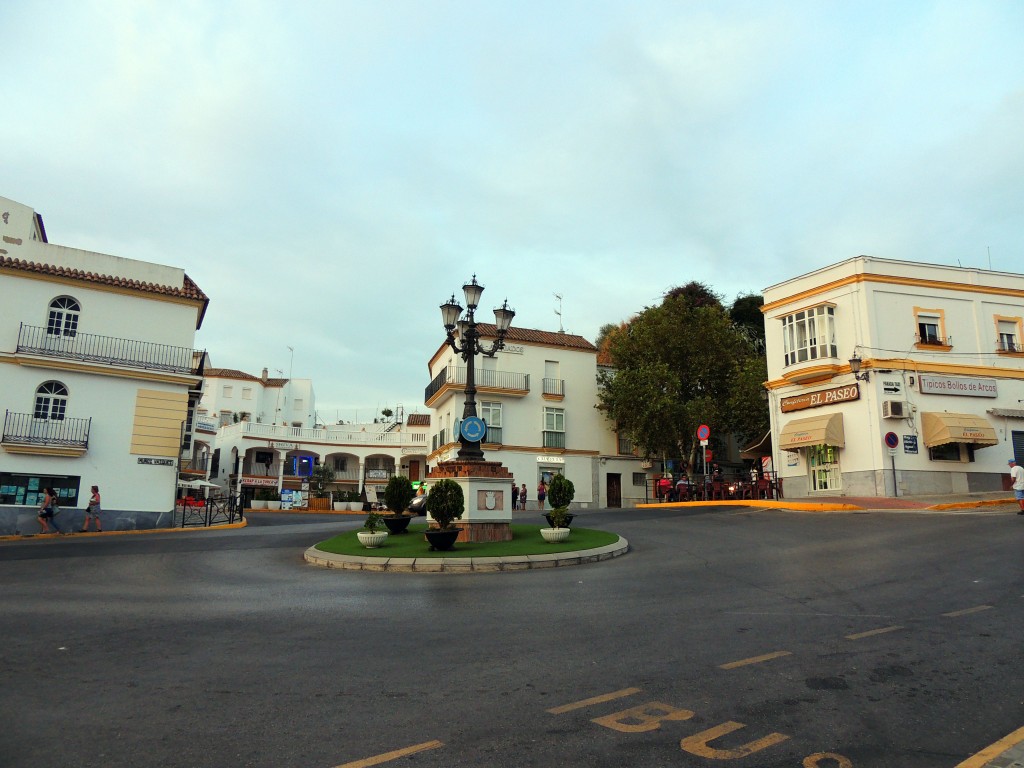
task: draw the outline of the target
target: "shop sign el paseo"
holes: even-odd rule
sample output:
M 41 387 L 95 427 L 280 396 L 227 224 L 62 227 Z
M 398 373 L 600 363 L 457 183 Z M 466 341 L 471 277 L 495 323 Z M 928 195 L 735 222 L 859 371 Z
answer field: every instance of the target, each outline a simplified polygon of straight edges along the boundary
M 781 399 L 781 411 L 785 413 L 844 402 L 858 400 L 860 396 L 859 385 L 853 384 L 844 386 L 786 397 Z

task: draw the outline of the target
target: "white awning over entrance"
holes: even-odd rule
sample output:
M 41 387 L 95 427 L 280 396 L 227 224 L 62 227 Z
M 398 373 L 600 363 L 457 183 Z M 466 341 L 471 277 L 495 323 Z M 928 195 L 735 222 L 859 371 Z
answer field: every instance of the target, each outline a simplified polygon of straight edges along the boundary
M 845 438 L 842 413 L 832 413 L 818 416 L 790 420 L 783 428 L 779 437 L 779 448 L 783 450 L 794 451 L 806 446 L 827 444 L 838 447 L 845 447 Z

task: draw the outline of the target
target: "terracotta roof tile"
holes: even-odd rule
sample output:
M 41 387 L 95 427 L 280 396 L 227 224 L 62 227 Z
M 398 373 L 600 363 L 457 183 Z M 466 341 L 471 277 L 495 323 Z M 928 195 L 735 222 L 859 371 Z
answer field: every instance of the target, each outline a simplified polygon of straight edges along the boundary
M 407 417 L 406 424 L 409 426 L 430 426 L 430 414 L 411 414 Z
M 105 275 L 53 265 L 36 263 L 0 255 L 0 267 L 19 271 L 57 276 L 77 280 L 82 282 L 126 288 L 143 292 L 191 299 L 207 303 L 209 298 L 186 273 L 182 286 L 172 286 L 150 283 L 109 275 Z
M 581 336 L 572 334 L 529 329 L 512 326 L 505 337 L 507 343 L 517 341 L 591 351 L 598 351 L 592 343 Z M 497 330 L 495 324 L 483 323 L 477 323 L 478 333 L 487 338 L 497 338 Z

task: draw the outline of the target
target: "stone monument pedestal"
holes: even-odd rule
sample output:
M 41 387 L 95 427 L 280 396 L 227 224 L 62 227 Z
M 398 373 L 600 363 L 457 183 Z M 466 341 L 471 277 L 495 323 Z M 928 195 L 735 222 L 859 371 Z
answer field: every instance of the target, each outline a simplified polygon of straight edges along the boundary
M 488 542 L 511 541 L 511 491 L 512 475 L 500 462 L 482 461 L 468 461 L 457 459 L 437 464 L 427 475 L 427 482 L 450 478 L 461 486 L 464 494 L 465 509 L 462 518 L 453 523 L 461 529 L 457 541 Z

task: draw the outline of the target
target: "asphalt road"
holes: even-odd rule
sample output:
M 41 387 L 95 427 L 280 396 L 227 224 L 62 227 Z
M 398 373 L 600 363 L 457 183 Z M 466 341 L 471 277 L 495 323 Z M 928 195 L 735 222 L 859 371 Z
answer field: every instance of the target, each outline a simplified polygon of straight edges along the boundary
M 597 564 L 511 573 L 463 574 L 365 573 L 314 568 L 301 559 L 307 545 L 361 523 L 357 518 L 254 516 L 248 529 L 0 543 L 0 764 L 6 768 L 65 766 L 180 766 L 332 768 L 336 766 L 633 766 L 799 768 L 950 768 L 1024 723 L 1024 666 L 1021 661 L 1024 608 L 1024 519 L 1007 513 L 905 513 L 814 514 L 717 508 L 710 510 L 587 511 L 574 524 L 617 531 L 631 542 L 630 554 Z

